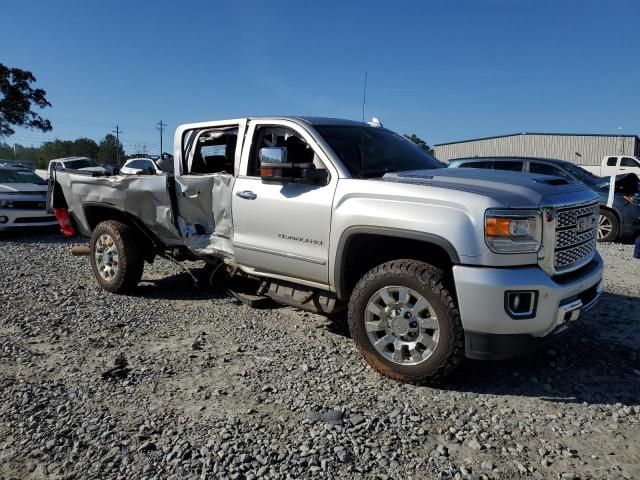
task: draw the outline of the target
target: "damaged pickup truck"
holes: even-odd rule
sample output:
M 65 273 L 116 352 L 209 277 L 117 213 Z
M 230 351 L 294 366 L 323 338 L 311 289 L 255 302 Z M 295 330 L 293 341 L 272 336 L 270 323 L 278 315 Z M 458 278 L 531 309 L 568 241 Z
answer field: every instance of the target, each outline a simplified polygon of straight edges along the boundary
M 411 142 L 379 125 L 325 118 L 295 117 L 257 117 L 182 125 L 176 130 L 173 174 L 116 175 L 66 170 L 54 172 L 50 181 L 49 207 L 56 215 L 64 233 L 91 236 L 89 259 L 97 282 L 109 292 L 120 293 L 133 289 L 141 279 L 144 265 L 159 255 L 182 259 L 200 259 L 233 275 L 251 279 L 257 295 L 329 316 L 348 306 L 349 329 L 358 349 L 376 370 L 394 379 L 416 383 L 440 380 L 465 358 L 500 359 L 522 354 L 567 330 L 581 314 L 595 304 L 601 291 L 603 262 L 596 250 L 598 198 L 589 187 L 562 178 L 503 171 L 441 168 L 441 164 Z

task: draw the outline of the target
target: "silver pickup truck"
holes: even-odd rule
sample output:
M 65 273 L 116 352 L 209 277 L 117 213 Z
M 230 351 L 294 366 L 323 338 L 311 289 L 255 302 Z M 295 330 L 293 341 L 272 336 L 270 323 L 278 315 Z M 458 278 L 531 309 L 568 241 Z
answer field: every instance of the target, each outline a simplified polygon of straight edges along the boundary
M 441 168 L 441 164 L 411 142 L 376 123 L 371 124 L 327 118 L 293 117 L 255 117 L 181 125 L 175 133 L 174 171 L 170 174 L 118 175 L 66 170 L 55 172 L 50 180 L 49 207 L 56 215 L 64 233 L 90 236 L 89 259 L 98 283 L 109 292 L 120 293 L 133 289 L 141 279 L 144 264 L 161 255 L 177 259 L 196 258 L 224 269 L 228 275 L 254 279 L 255 294 L 304 309 L 330 315 L 346 307 L 351 336 L 367 361 L 378 371 L 394 379 L 416 383 L 437 381 L 452 371 L 463 358 L 501 359 L 524 353 L 567 330 L 581 314 L 596 303 L 602 288 L 602 260 L 596 250 L 597 196 L 586 186 L 555 177 L 498 171 Z

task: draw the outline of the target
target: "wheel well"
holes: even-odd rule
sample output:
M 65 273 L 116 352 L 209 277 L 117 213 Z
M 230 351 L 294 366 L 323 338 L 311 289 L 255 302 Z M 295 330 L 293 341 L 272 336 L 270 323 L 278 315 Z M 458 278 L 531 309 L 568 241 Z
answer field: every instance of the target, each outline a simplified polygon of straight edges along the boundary
M 339 271 L 337 273 L 338 295 L 342 300 L 347 300 L 352 290 L 361 277 L 372 268 L 388 261 L 399 259 L 411 259 L 423 261 L 443 270 L 445 276 L 444 280 L 451 293 L 455 295 L 452 273 L 453 260 L 445 248 L 433 242 L 423 240 L 378 234 L 354 234 L 349 237 L 341 255 L 342 261 Z
M 155 236 L 144 227 L 136 218 L 129 214 L 109 206 L 99 205 L 85 205 L 84 208 L 85 217 L 90 230 L 93 231 L 99 223 L 110 220 L 114 220 L 127 225 L 134 230 L 137 240 L 144 245 L 142 251 L 147 253 L 147 260 L 151 260 L 154 255 L 154 246 L 159 244 Z

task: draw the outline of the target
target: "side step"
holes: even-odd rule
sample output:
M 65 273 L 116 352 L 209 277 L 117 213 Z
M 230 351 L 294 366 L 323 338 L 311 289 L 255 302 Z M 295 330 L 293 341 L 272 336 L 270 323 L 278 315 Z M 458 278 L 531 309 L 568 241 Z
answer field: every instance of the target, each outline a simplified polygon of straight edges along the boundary
M 265 295 L 277 302 L 295 307 L 315 313 L 326 315 L 331 315 L 345 307 L 334 295 L 329 292 L 307 289 L 298 285 L 271 281 Z

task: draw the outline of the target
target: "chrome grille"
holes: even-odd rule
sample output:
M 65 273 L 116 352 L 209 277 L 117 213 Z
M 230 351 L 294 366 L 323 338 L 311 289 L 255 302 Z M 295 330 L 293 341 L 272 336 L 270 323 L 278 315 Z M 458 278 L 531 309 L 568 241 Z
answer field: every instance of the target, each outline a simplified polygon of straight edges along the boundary
M 557 211 L 555 243 L 554 266 L 556 271 L 561 271 L 569 269 L 573 266 L 579 264 L 584 260 L 590 258 L 596 249 L 597 237 L 597 221 L 599 209 L 598 203 L 593 203 L 585 206 L 564 208 Z
M 598 203 L 581 207 L 558 210 L 557 217 L 557 229 L 561 229 L 567 227 L 577 226 L 577 218 L 588 215 L 595 215 L 598 210 Z

